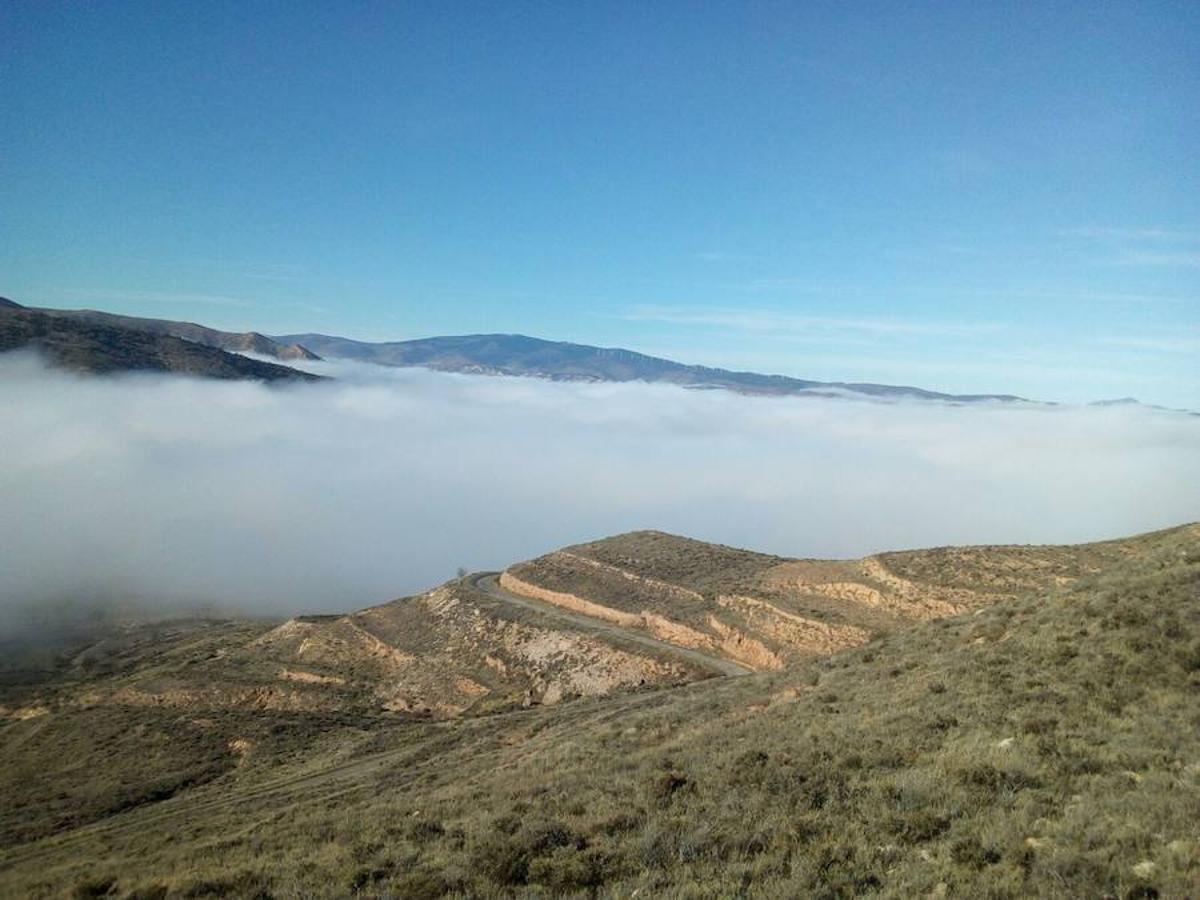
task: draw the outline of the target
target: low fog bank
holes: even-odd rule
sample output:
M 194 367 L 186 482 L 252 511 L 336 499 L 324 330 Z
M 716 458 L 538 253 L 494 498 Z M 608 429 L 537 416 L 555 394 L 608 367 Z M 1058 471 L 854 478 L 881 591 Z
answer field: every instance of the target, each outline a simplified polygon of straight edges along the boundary
M 886 549 L 961 543 L 1075 542 L 1120 536 L 1200 518 L 1200 418 L 1134 407 L 1076 408 L 896 404 L 814 399 L 756 398 L 659 386 L 556 383 L 326 363 L 306 367 L 339 378 L 334 383 L 281 387 L 169 377 L 80 378 L 47 370 L 30 355 L 0 355 L 0 615 L 10 629 L 29 604 L 149 603 L 163 610 L 212 606 L 264 614 L 348 610 L 416 592 L 452 577 L 457 567 L 495 568 L 571 543 L 634 529 L 653 528 L 795 557 L 854 556 Z

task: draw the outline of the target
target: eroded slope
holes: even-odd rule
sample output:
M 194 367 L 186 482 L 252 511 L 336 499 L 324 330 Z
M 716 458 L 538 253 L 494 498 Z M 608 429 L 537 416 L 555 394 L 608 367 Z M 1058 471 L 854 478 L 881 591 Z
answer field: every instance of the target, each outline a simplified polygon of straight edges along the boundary
M 507 569 L 500 583 L 511 591 L 656 635 L 665 640 L 718 653 L 760 670 L 778 669 L 797 661 L 827 655 L 921 621 L 952 616 L 1035 591 L 1067 585 L 1154 546 L 1156 535 L 1077 546 L 997 546 L 950 548 L 880 554 L 857 560 L 795 560 L 701 542 L 649 530 L 569 547 Z
M 346 615 L 304 616 L 280 624 L 231 620 L 185 620 L 114 625 L 32 669 L 8 668 L 0 679 L 0 793 L 10 801 L 0 806 L 0 844 L 34 839 L 175 796 L 216 779 L 252 780 L 296 759 L 319 758 L 321 748 L 388 725 L 484 714 L 645 687 L 672 685 L 711 677 L 711 672 L 678 657 L 604 639 L 558 620 L 500 604 L 457 581 L 434 591 Z
M 364 688 L 384 710 L 445 716 L 535 703 L 555 703 L 572 696 L 589 696 L 646 684 L 670 684 L 706 676 L 698 668 L 633 647 L 621 647 L 552 619 L 513 609 L 479 594 L 461 580 L 422 595 L 335 618 L 290 621 L 255 642 L 255 651 L 309 677 L 340 678 Z

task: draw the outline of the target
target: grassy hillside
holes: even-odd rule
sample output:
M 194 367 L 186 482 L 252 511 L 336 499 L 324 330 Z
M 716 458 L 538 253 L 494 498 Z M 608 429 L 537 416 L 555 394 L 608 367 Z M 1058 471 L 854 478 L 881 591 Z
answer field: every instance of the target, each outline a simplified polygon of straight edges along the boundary
M 1069 577 L 1051 569 L 1028 591 L 1007 584 L 995 604 L 896 631 L 826 659 L 771 672 L 443 721 L 329 723 L 323 730 L 279 736 L 260 756 L 251 748 L 226 772 L 208 772 L 199 757 L 190 763 L 206 780 L 169 798 L 0 852 L 0 890 L 9 895 L 214 896 L 683 896 L 796 896 L 1181 897 L 1195 895 L 1200 866 L 1200 528 L 1189 526 L 1081 553 L 1095 571 Z M 6 759 L 54 721 L 45 717 L 7 723 L 0 735 Z M 995 554 L 979 549 L 979 572 L 1007 571 L 1011 548 Z M 88 740 L 60 733 L 56 738 L 86 759 Z M 992 578 L 954 586 L 981 592 Z
M 0 844 L 26 840 L 95 821 L 142 804 L 157 802 L 224 775 L 254 773 L 309 753 L 316 737 L 346 728 L 351 736 L 382 727 L 469 714 L 480 715 L 640 687 L 678 684 L 711 676 L 707 671 L 633 643 L 607 640 L 530 611 L 506 607 L 456 582 L 434 591 L 346 615 L 304 616 L 284 622 L 191 619 L 104 623 L 97 632 L 61 637 L 55 647 L 0 645 L 8 653 L 0 666 L 0 724 L 0 746 L 5 762 L 0 771 Z

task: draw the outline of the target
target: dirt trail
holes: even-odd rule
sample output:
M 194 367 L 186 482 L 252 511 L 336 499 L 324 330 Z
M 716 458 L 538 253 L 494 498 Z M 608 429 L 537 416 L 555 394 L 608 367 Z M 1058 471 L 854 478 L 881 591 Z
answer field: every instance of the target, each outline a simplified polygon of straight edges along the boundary
M 489 597 L 568 622 L 575 629 L 582 629 L 596 634 L 613 636 L 667 653 L 693 664 L 725 676 L 740 676 L 753 673 L 754 669 L 727 659 L 654 638 L 639 630 L 622 626 L 584 614 L 570 611 L 561 606 L 512 593 L 500 587 L 498 580 L 499 573 L 482 573 L 470 577 L 469 584 Z

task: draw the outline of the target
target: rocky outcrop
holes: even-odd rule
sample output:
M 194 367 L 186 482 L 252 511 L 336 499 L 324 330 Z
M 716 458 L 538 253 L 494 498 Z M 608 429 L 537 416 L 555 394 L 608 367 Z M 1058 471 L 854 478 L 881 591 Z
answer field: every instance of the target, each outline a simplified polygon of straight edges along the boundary
M 795 594 L 823 597 L 842 603 L 880 610 L 905 620 L 925 620 L 955 615 L 979 604 L 978 598 L 967 591 L 958 591 L 915 584 L 889 572 L 877 557 L 868 557 L 858 561 L 836 564 L 799 561 L 779 564 L 764 576 L 764 584 Z M 841 577 L 830 575 L 836 571 Z
M 625 627 L 641 627 L 643 623 L 643 616 L 618 610 L 584 599 L 573 594 L 546 589 L 523 580 L 506 571 L 499 576 L 499 584 L 504 589 L 523 596 L 529 597 Z
M 760 633 L 764 634 L 785 647 L 804 655 L 823 656 L 866 642 L 871 634 L 864 629 L 849 625 L 833 624 L 797 615 L 783 610 L 771 603 L 755 597 L 732 595 L 719 595 L 718 603 L 741 614 Z

